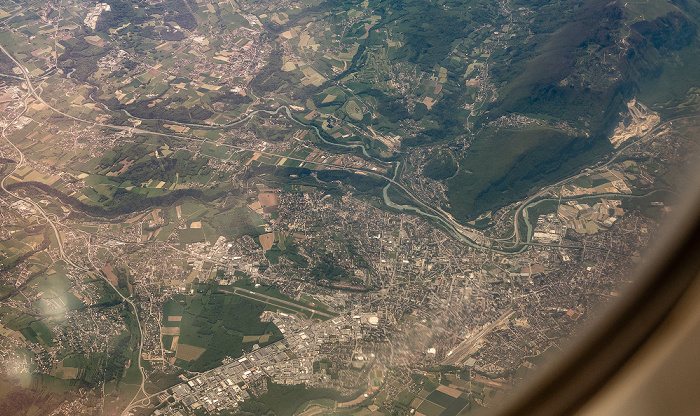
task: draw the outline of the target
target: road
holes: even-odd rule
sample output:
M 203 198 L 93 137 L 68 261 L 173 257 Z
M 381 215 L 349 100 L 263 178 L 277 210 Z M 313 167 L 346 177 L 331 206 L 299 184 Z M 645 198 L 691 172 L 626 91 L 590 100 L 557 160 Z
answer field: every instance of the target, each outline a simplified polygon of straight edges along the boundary
M 388 185 L 393 185 L 400 189 L 415 202 L 418 207 L 399 205 L 392 205 L 402 210 L 410 210 L 441 222 L 471 245 L 492 250 L 491 246 L 492 240 L 485 237 L 480 233 L 459 223 L 448 213 L 438 207 L 434 207 L 422 201 L 403 185 L 397 181 L 398 163 L 393 179 L 368 169 L 343 166 L 322 162 L 309 162 L 317 165 L 369 175 L 387 180 Z M 140 134 L 146 134 L 204 143 L 207 140 L 174 134 L 155 132 L 133 127 L 112 125 L 79 118 L 66 113 L 52 106 L 41 97 L 41 86 L 37 87 L 33 84 L 27 69 L 10 54 L 5 48 L 0 45 L 0 50 L 20 69 L 29 94 L 23 98 L 25 109 L 8 122 L 8 126 L 17 121 L 26 111 L 28 98 L 33 97 L 52 111 L 65 117 L 85 124 Z M 530 226 L 526 208 L 535 200 L 545 195 L 552 189 L 589 172 L 583 171 L 578 174 L 544 188 L 531 197 L 520 203 L 514 217 L 513 233 L 509 240 L 513 248 L 522 246 L 523 251 L 529 244 Z M 6 185 L 7 178 L 25 163 L 25 156 L 17 146 L 9 140 L 6 134 L 7 128 L 3 128 L 1 135 L 16 151 L 20 160 L 9 173 L 4 176 L 0 182 L 0 188 L 10 195 L 31 205 L 45 220 L 52 229 L 56 239 L 60 258 L 74 268 L 85 271 L 91 271 L 75 264 L 65 252 L 60 232 L 55 221 L 51 219 L 43 209 L 31 199 L 22 197 L 7 190 Z M 462 357 L 476 342 L 510 317 L 514 311 L 506 312 L 497 320 L 483 329 L 476 336 L 464 341 L 452 351 L 451 355 L 445 358 L 444 364 L 461 361 Z M 132 307 L 139 327 L 139 353 L 138 364 L 142 379 L 140 388 L 129 405 L 136 401 L 140 394 L 147 396 L 144 387 L 146 378 L 142 364 L 143 332 L 136 305 L 131 299 L 126 297 L 96 270 L 92 270 L 114 289 L 122 299 Z M 288 106 L 281 106 L 274 111 L 264 110 L 255 110 L 242 119 L 224 126 L 211 126 L 215 128 L 226 128 L 245 122 L 259 113 L 274 115 L 284 110 L 289 118 L 299 124 L 315 130 L 319 139 L 330 145 L 351 148 L 361 147 L 365 155 L 369 157 L 364 146 L 349 146 L 326 141 L 315 126 L 306 125 L 293 118 Z M 271 302 L 309 311 L 325 317 L 333 317 L 333 315 L 289 302 L 243 289 L 239 288 L 233 290 L 238 295 L 242 293 L 261 298 L 267 298 Z M 651 137 L 670 121 L 652 129 L 644 136 L 620 149 L 605 163 L 594 169 L 606 169 L 623 151 L 636 144 Z M 281 157 L 300 162 L 307 162 L 306 160 L 234 145 L 220 144 L 235 150 L 256 152 L 267 156 Z M 521 214 L 528 227 L 528 235 L 523 239 L 518 226 Z M 385 192 L 385 201 L 391 202 Z
M 470 350 L 480 339 L 505 322 L 515 313 L 510 307 L 497 319 L 493 322 L 485 327 L 478 333 L 474 336 L 466 339 L 456 347 L 451 350 L 441 363 L 443 365 L 456 365 L 462 362 L 467 356 Z
M 256 152 L 263 155 L 314 164 L 372 176 L 382 179 L 402 190 L 416 203 L 417 207 L 401 205 L 391 203 L 385 189 L 385 202 L 389 201 L 389 205 L 400 210 L 409 210 L 438 221 L 452 231 L 454 235 L 464 242 L 474 247 L 491 250 L 491 240 L 484 237 L 481 233 L 459 223 L 448 213 L 439 208 L 434 207 L 422 201 L 403 185 L 396 180 L 400 162 L 397 162 L 393 179 L 370 169 L 350 167 L 323 162 L 309 162 L 304 159 L 229 144 L 219 143 L 218 145 L 228 147 L 234 150 Z M 32 82 L 27 69 L 23 66 L 0 45 L 0 50 L 8 56 L 21 70 L 30 93 L 33 97 L 52 111 L 75 121 L 90 125 L 139 134 L 146 134 L 202 143 L 208 142 L 203 139 L 175 134 L 149 131 L 135 127 L 113 125 L 79 118 L 66 113 L 54 107 L 44 100 Z M 330 142 L 324 139 L 317 127 L 312 125 L 306 125 L 293 117 L 288 106 L 284 105 L 274 110 L 256 110 L 239 120 L 225 125 L 215 126 L 206 126 L 212 128 L 228 128 L 246 122 L 259 113 L 274 115 L 283 110 L 288 118 L 300 126 L 313 129 L 320 140 L 328 145 L 350 149 L 360 148 L 366 157 L 382 165 L 386 165 L 386 163 L 369 155 L 364 145 L 347 145 Z
M 31 204 L 34 208 L 47 222 L 52 227 L 57 243 L 60 257 L 65 262 L 76 269 L 86 272 L 92 271 L 104 281 L 120 296 L 123 301 L 127 303 L 132 307 L 137 323 L 139 331 L 138 335 L 139 341 L 138 367 L 141 374 L 141 382 L 140 387 L 132 401 L 136 400 L 140 393 L 148 396 L 145 390 L 145 382 L 146 380 L 145 371 L 142 365 L 143 331 L 136 305 L 132 300 L 126 297 L 104 276 L 97 270 L 92 270 L 86 269 L 75 264 L 65 253 L 60 233 L 54 221 L 50 219 L 44 210 L 30 198 L 24 198 L 7 190 L 5 184 L 8 177 L 24 164 L 25 157 L 19 148 L 12 143 L 6 135 L 6 127 L 2 131 L 2 136 L 15 150 L 18 154 L 20 159 L 11 172 L 0 180 L 0 187 L 3 191 L 16 198 Z M 31 81 L 29 74 L 26 68 L 22 65 L 0 45 L 0 50 L 20 68 L 29 92 L 28 96 L 24 97 L 24 110 L 17 115 L 12 121 L 13 123 L 26 112 L 27 102 L 30 94 L 38 100 L 60 114 L 80 121 L 84 121 L 68 115 L 48 105 L 37 92 Z
M 460 223 L 450 214 L 438 207 L 425 203 L 397 180 L 400 162 L 396 162 L 393 179 L 370 169 L 350 167 L 322 162 L 308 162 L 302 159 L 235 145 L 219 144 L 240 151 L 258 152 L 263 155 L 314 164 L 368 175 L 383 179 L 388 182 L 384 190 L 384 201 L 390 207 L 404 211 L 411 211 L 441 223 L 457 238 L 470 246 L 495 252 L 501 254 L 517 254 L 528 248 L 531 230 L 526 208 L 534 201 L 547 194 L 550 190 L 590 172 L 590 169 L 585 169 L 575 175 L 543 188 L 535 194 L 518 204 L 514 217 L 512 234 L 508 237 L 496 239 L 486 237 L 483 233 Z M 147 134 L 203 143 L 208 141 L 198 138 L 168 133 L 154 132 L 134 127 L 112 125 L 79 118 L 63 112 L 44 101 L 33 84 L 26 69 L 0 45 L 0 49 L 21 69 L 30 94 L 52 111 L 79 122 L 112 129 L 140 134 Z M 387 163 L 369 155 L 364 145 L 345 145 L 325 140 L 316 126 L 305 124 L 293 117 L 288 106 L 283 105 L 274 110 L 255 110 L 239 120 L 223 125 L 196 125 L 196 126 L 217 129 L 227 128 L 246 122 L 259 113 L 274 115 L 283 110 L 289 119 L 301 126 L 313 129 L 320 140 L 329 145 L 351 149 L 359 147 L 367 158 L 384 165 Z M 603 164 L 595 167 L 595 170 L 607 168 L 623 151 L 642 141 L 647 140 L 673 120 L 668 120 L 652 129 L 645 135 L 621 148 Z M 386 193 L 391 184 L 403 191 L 417 206 L 411 206 L 394 204 Z M 528 236 L 520 236 L 519 223 L 521 215 L 528 226 Z M 500 249 L 493 246 L 496 242 L 500 243 Z M 688 118 L 688 116 L 675 119 Z M 195 125 L 187 123 L 178 124 Z
M 693 118 L 697 116 L 684 116 L 669 120 L 656 126 L 644 135 L 622 147 L 616 152 L 604 163 L 591 169 L 587 168 L 575 175 L 571 176 L 551 185 L 544 187 L 535 194 L 520 203 L 514 216 L 513 235 L 495 241 L 506 241 L 513 240 L 511 243 L 513 248 L 525 243 L 529 243 L 531 228 L 526 210 L 529 205 L 537 199 L 548 194 L 553 189 L 561 186 L 584 175 L 588 175 L 598 170 L 606 169 L 626 150 L 633 146 L 650 139 L 661 130 L 665 128 L 670 124 L 681 119 Z M 518 224 L 521 214 L 528 228 L 528 234 L 523 242 L 520 232 Z M 624 197 L 624 194 L 614 195 Z M 523 249 L 527 246 L 523 244 Z M 588 195 L 592 197 L 597 195 Z
M 484 238 L 481 234 L 457 222 L 452 216 L 441 209 L 430 206 L 422 201 L 396 180 L 396 174 L 393 179 L 369 169 L 351 167 L 322 162 L 309 162 L 304 159 L 292 157 L 245 147 L 228 144 L 220 143 L 218 145 L 228 147 L 234 150 L 256 152 L 263 155 L 314 164 L 372 176 L 388 181 L 390 185 L 396 186 L 408 195 L 419 206 L 432 212 L 432 214 L 423 211 L 419 208 L 400 205 L 393 206 L 401 210 L 408 209 L 441 222 L 472 246 L 489 249 L 491 243 L 484 244 L 476 243 L 475 239 Z M 145 134 L 203 143 L 208 142 L 203 139 L 175 134 L 149 131 L 135 127 L 113 125 L 79 118 L 66 113 L 54 107 L 43 99 L 32 82 L 26 69 L 0 45 L 0 50 L 8 56 L 21 70 L 30 93 L 33 97 L 52 111 L 75 121 L 90 125 L 139 134 Z M 316 126 L 304 124 L 293 117 L 288 106 L 284 105 L 272 111 L 261 109 L 252 112 L 240 120 L 222 126 L 208 126 L 214 128 L 228 128 L 246 122 L 259 113 L 274 115 L 284 110 L 286 116 L 294 122 L 304 127 L 313 129 L 320 140 L 329 145 L 351 149 L 360 148 L 365 156 L 383 165 L 387 163 L 370 156 L 363 145 L 345 145 L 325 140 Z M 397 161 L 396 172 L 399 166 Z

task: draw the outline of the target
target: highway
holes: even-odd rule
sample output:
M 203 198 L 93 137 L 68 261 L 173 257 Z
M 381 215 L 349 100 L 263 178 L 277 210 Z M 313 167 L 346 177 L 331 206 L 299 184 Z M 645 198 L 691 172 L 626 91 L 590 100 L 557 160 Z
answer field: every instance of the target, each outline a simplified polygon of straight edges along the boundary
M 625 150 L 638 143 L 649 139 L 672 121 L 690 117 L 686 116 L 670 120 L 656 126 L 640 138 L 622 147 L 605 162 L 592 168 L 587 168 L 576 174 L 539 190 L 536 194 L 517 204 L 517 209 L 514 215 L 512 234 L 508 237 L 496 239 L 484 236 L 481 232 L 460 223 L 450 214 L 439 207 L 435 207 L 425 203 L 397 180 L 400 162 L 396 162 L 393 178 L 378 173 L 370 169 L 350 167 L 323 162 L 309 162 L 304 159 L 292 157 L 245 147 L 222 143 L 220 145 L 239 151 L 257 152 L 263 155 L 319 165 L 377 177 L 388 182 L 384 190 L 384 202 L 390 207 L 404 211 L 411 211 L 441 223 L 457 238 L 470 246 L 495 252 L 501 254 L 517 254 L 527 249 L 532 229 L 527 212 L 529 205 L 548 193 L 553 189 L 592 171 L 606 168 L 618 158 Z M 145 134 L 203 143 L 208 141 L 199 138 L 168 133 L 154 132 L 134 127 L 112 125 L 84 119 L 67 114 L 49 104 L 42 98 L 33 84 L 26 69 L 0 45 L 0 50 L 21 68 L 30 94 L 52 111 L 79 122 L 96 126 L 140 134 Z M 283 105 L 274 110 L 255 110 L 238 120 L 224 125 L 205 125 L 185 123 L 180 124 L 216 129 L 223 129 L 246 122 L 259 113 L 274 115 L 283 110 L 290 120 L 303 127 L 313 129 L 318 139 L 329 145 L 346 148 L 361 148 L 364 155 L 376 162 L 385 165 L 386 163 L 369 155 L 363 145 L 345 145 L 326 141 L 316 126 L 304 124 L 293 117 L 288 106 Z M 388 197 L 387 190 L 390 185 L 396 186 L 415 202 L 416 206 L 394 204 Z M 520 236 L 519 223 L 521 215 L 528 228 L 528 236 Z M 494 247 L 494 243 L 500 243 L 500 249 Z
M 236 145 L 220 144 L 235 150 L 255 152 L 265 155 L 303 162 L 374 176 L 388 182 L 384 190 L 385 204 L 401 210 L 409 210 L 438 221 L 459 238 L 471 246 L 506 254 L 507 252 L 493 248 L 493 240 L 474 230 L 459 223 L 447 212 L 423 202 L 397 180 L 400 165 L 397 161 L 393 178 L 388 177 L 366 168 L 349 167 L 323 162 L 308 162 L 304 159 L 291 157 Z M 527 207 L 556 187 L 592 171 L 607 168 L 623 151 L 640 142 L 652 138 L 654 134 L 674 120 L 670 120 L 655 127 L 642 137 L 621 148 L 605 162 L 591 169 L 586 169 L 575 175 L 544 188 L 519 204 L 514 216 L 512 235 L 504 239 L 498 240 L 510 246 L 506 247 L 522 251 L 533 243 L 529 243 L 531 227 L 527 213 Z M 7 122 L 8 127 L 17 121 L 26 111 L 29 96 L 33 97 L 52 111 L 65 117 L 85 124 L 134 133 L 153 135 L 203 143 L 208 141 L 199 138 L 166 133 L 154 132 L 134 127 L 112 125 L 79 118 L 66 113 L 52 106 L 41 97 L 41 86 L 34 85 L 26 68 L 11 55 L 5 48 L 0 45 L 0 51 L 9 57 L 21 70 L 28 93 L 23 99 L 25 109 Z M 30 204 L 46 221 L 52 227 L 57 243 L 60 257 L 68 264 L 78 269 L 89 271 L 76 265 L 65 253 L 61 236 L 56 224 L 41 207 L 28 198 L 23 198 L 6 190 L 6 179 L 25 163 L 25 155 L 7 138 L 5 126 L 2 131 L 2 136 L 16 151 L 19 157 L 18 163 L 0 182 L 0 188 L 9 194 Z M 444 363 L 459 362 L 464 354 L 481 338 L 509 317 L 513 312 L 509 311 L 496 321 L 485 328 L 478 334 L 456 347 L 450 356 L 446 357 Z M 227 128 L 247 121 L 259 113 L 271 115 L 284 111 L 289 119 L 306 128 L 314 129 L 319 139 L 330 145 L 350 148 L 357 147 L 328 142 L 321 136 L 317 127 L 307 125 L 293 118 L 289 107 L 281 106 L 275 110 L 255 110 L 238 121 L 222 126 L 209 126 L 213 128 Z M 389 185 L 396 186 L 415 202 L 416 206 L 410 206 L 393 204 L 386 193 Z M 142 340 L 142 330 L 136 306 L 131 299 L 123 296 L 101 273 L 97 272 L 133 309 L 139 326 L 139 339 Z M 142 376 L 141 387 L 132 401 L 132 404 L 144 390 L 145 375 L 141 360 L 142 341 L 139 341 L 139 354 L 138 365 Z M 521 214 L 528 227 L 528 235 L 523 238 L 518 227 Z M 288 302 L 288 304 L 323 316 L 332 317 L 329 314 Z M 274 302 L 285 304 L 282 300 L 270 298 Z M 366 148 L 359 146 L 366 156 Z M 256 296 L 266 296 L 251 292 Z M 372 157 L 377 162 L 384 163 Z M 239 289 L 244 294 L 245 289 Z
M 490 244 L 479 244 L 473 240 L 484 238 L 481 234 L 457 222 L 452 216 L 441 209 L 432 207 L 422 201 L 396 180 L 396 173 L 392 179 L 369 169 L 351 167 L 322 162 L 309 162 L 304 159 L 224 143 L 217 144 L 236 150 L 255 152 L 268 156 L 308 163 L 369 175 L 383 179 L 402 190 L 419 206 L 432 212 L 432 214 L 424 212 L 420 208 L 400 205 L 394 205 L 394 208 L 403 210 L 407 209 L 441 222 L 456 234 L 462 240 L 475 247 L 489 249 Z M 198 138 L 168 133 L 155 132 L 134 127 L 113 125 L 79 118 L 66 113 L 54 107 L 43 99 L 33 84 L 25 67 L 7 52 L 5 48 L 0 45 L 0 50 L 4 53 L 21 69 L 30 94 L 49 109 L 54 112 L 75 121 L 90 125 L 139 134 L 145 134 L 203 143 L 208 141 Z M 286 116 L 300 126 L 313 129 L 320 140 L 329 145 L 346 148 L 361 148 L 364 155 L 385 166 L 386 162 L 370 157 L 363 145 L 346 145 L 329 142 L 323 138 L 316 126 L 304 124 L 293 117 L 288 106 L 284 105 L 272 111 L 262 109 L 254 111 L 237 121 L 224 125 L 206 127 L 213 128 L 228 128 L 246 122 L 259 113 L 274 115 L 284 110 Z M 400 166 L 397 161 L 395 174 Z M 385 201 L 389 198 L 385 196 Z

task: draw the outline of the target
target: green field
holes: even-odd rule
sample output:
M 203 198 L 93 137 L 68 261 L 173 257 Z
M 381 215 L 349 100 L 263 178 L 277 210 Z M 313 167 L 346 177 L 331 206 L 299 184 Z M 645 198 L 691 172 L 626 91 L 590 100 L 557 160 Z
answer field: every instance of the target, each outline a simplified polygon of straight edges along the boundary
M 455 398 L 435 389 L 426 399 L 442 407 L 447 408 L 455 399 Z
M 273 411 L 278 416 L 292 416 L 296 411 L 309 402 L 318 400 L 325 405 L 335 401 L 340 402 L 356 398 L 361 392 L 361 390 L 348 397 L 343 397 L 337 390 L 322 388 L 307 388 L 304 384 L 292 385 L 281 385 L 269 382 L 268 385 L 268 391 L 260 396 L 247 401 L 242 404 L 240 410 L 246 412 L 260 414 L 262 409 Z
M 396 399 L 396 402 L 400 403 L 406 406 L 410 405 L 413 400 L 415 397 L 415 395 L 411 393 L 408 389 L 403 389 L 399 394 Z
M 354 120 L 358 121 L 362 120 L 364 114 L 363 113 L 360 107 L 355 100 L 349 100 L 345 106 L 345 110 L 350 117 Z
M 421 404 L 416 410 L 416 411 L 421 413 L 427 416 L 439 416 L 446 409 L 428 400 L 424 400 Z
M 282 310 L 286 312 L 297 313 L 307 318 L 312 318 L 325 320 L 329 318 L 324 315 L 316 315 L 309 311 L 300 307 L 312 309 L 328 314 L 327 306 L 319 303 L 312 306 L 302 298 L 302 301 L 296 301 L 281 293 L 276 287 L 272 286 L 261 285 L 257 286 L 253 284 L 246 278 L 237 281 L 231 286 L 219 286 L 220 290 L 232 291 L 233 287 L 239 287 L 263 295 L 293 303 L 299 305 L 299 308 L 260 296 L 254 294 L 244 293 L 240 294 L 267 305 L 267 310 L 275 311 Z M 331 316 L 337 316 L 337 313 L 330 313 Z
M 86 406 L 125 407 L 139 388 L 137 309 L 151 345 L 159 343 L 153 321 L 164 298 L 160 336 L 179 370 L 148 360 L 149 392 L 182 382 L 176 377 L 217 367 L 225 356 L 233 357 L 283 338 L 276 326 L 258 319 L 264 311 L 282 311 L 315 321 L 338 316 L 318 300 L 337 295 L 339 282 L 370 292 L 391 286 L 418 296 L 424 285 L 444 285 L 452 258 L 491 273 L 475 283 L 499 304 L 531 282 L 492 276 L 525 267 L 520 258 L 498 264 L 460 244 L 438 244 L 445 225 L 428 224 L 383 205 L 383 191 L 394 165 L 399 171 L 387 194 L 396 204 L 417 205 L 416 196 L 491 236 L 508 236 L 518 203 L 559 181 L 590 167 L 594 170 L 561 186 L 591 189 L 610 183 L 598 169 L 615 151 L 607 140 L 634 97 L 662 118 L 653 131 L 675 134 L 634 145 L 604 167 L 623 172 L 632 194 L 619 196 L 627 216 L 609 228 L 615 236 L 631 217 L 652 235 L 655 228 L 645 223 L 668 217 L 676 184 L 689 173 L 679 164 L 688 143 L 700 137 L 695 116 L 700 109 L 700 9 L 697 1 L 521 0 L 510 1 L 396 0 L 348 1 L 303 0 L 299 2 L 113 1 L 93 26 L 84 19 L 95 3 L 27 0 L 0 5 L 0 109 L 11 126 L 2 130 L 9 149 L 0 160 L 0 177 L 7 191 L 42 207 L 32 212 L 12 197 L 0 203 L 0 329 L 9 350 L 1 353 L 28 362 L 28 372 L 0 374 L 0 413 L 44 415 L 80 396 Z M 316 358 L 312 365 L 348 390 L 380 387 L 379 393 L 354 409 L 336 409 L 337 392 L 268 383 L 269 391 L 243 404 L 239 413 L 249 416 L 290 416 L 311 406 L 330 407 L 342 416 L 406 415 L 415 397 L 425 398 L 417 412 L 430 416 L 457 416 L 477 407 L 475 397 L 490 407 L 504 391 L 466 379 L 471 372 L 439 368 L 412 375 L 415 387 L 397 381 L 395 370 L 347 369 L 331 359 Z M 188 243 L 214 243 L 222 235 L 231 244 L 227 259 L 205 261 L 201 270 L 189 260 L 207 252 L 186 253 Z M 540 215 L 555 212 L 558 202 L 600 201 L 600 197 L 543 195 L 525 210 L 533 226 Z M 404 247 L 375 240 L 364 228 L 377 220 L 401 246 L 428 247 L 421 271 Z M 264 187 L 279 191 L 279 209 L 258 214 L 251 208 Z M 603 267 L 598 251 L 586 250 L 567 264 Z M 439 382 L 473 389 L 457 399 L 436 390 Z M 98 270 L 107 263 L 117 268 L 117 293 Z M 570 325 L 550 327 L 540 331 L 551 339 L 566 337 Z M 279 282 L 279 286 L 255 286 L 243 271 Z M 273 247 L 261 252 L 259 236 L 273 230 Z M 541 365 L 558 350 L 553 347 L 527 361 Z M 470 283 L 454 280 L 448 291 L 458 295 Z M 528 333 L 515 343 L 525 349 L 537 339 Z M 370 265 L 376 254 L 395 270 Z M 229 287 L 212 283 L 235 277 L 245 277 Z M 569 234 L 567 238 L 588 247 L 588 237 Z M 384 407 L 384 399 L 398 393 L 394 406 Z M 424 323 L 439 335 L 438 320 Z M 412 324 L 415 317 L 407 313 L 399 321 Z M 300 296 L 290 300 L 277 287 Z M 551 314 L 573 324 L 562 311 Z M 509 245 L 498 239 L 494 251 Z M 160 222 L 151 213 L 162 208 Z M 488 263 L 475 266 L 479 255 Z
M 200 229 L 183 229 L 178 231 L 181 244 L 189 244 L 199 242 L 205 242 L 205 235 L 203 229 L 199 228 Z
M 252 347 L 253 343 L 243 343 L 243 336 L 271 334 L 267 342 L 260 345 L 264 346 L 282 339 L 280 332 L 272 323 L 260 322 L 259 317 L 266 308 L 263 303 L 238 296 L 219 292 L 217 286 L 202 285 L 197 287 L 197 293 L 194 297 L 180 295 L 164 304 L 164 325 L 169 326 L 176 326 L 180 328 L 179 344 L 185 344 L 206 349 L 198 359 L 190 361 L 177 360 L 182 367 L 194 371 L 203 371 L 219 365 L 225 356 L 237 357 Z M 168 321 L 167 316 L 182 316 L 182 320 L 178 322 Z

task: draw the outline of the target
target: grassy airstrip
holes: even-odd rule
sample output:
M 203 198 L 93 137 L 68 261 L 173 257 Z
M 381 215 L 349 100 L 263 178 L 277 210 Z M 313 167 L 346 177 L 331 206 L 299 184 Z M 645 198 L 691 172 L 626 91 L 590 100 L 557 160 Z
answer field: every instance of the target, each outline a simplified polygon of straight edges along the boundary
M 250 351 L 254 344 L 264 346 L 282 339 L 281 333 L 272 323 L 260 322 L 259 317 L 265 310 L 281 311 L 289 313 L 297 313 L 306 317 L 313 317 L 313 312 L 274 300 L 277 299 L 293 303 L 294 301 L 284 296 L 276 288 L 261 286 L 257 287 L 242 279 L 234 286 L 202 285 L 192 286 L 196 294 L 191 296 L 178 295 L 163 305 L 163 344 L 165 349 L 171 351 L 168 355 L 176 365 L 194 371 L 204 371 L 220 364 L 222 358 L 226 356 L 238 357 L 245 351 Z M 260 294 L 250 293 L 236 294 L 235 288 L 243 288 Z M 324 313 L 327 308 L 319 303 L 318 309 Z M 309 304 L 297 303 L 307 309 Z

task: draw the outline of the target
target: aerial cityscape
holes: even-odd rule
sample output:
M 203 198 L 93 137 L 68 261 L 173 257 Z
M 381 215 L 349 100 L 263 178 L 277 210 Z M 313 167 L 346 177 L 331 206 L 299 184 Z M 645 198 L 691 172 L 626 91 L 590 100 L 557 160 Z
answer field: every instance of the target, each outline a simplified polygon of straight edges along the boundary
M 678 210 L 700 144 L 699 1 L 519 0 L 279 0 L 8 0 L 0 2 L 0 415 L 32 415 L 455 416 L 481 414 L 496 407 L 567 347 L 629 288 L 668 219 Z

